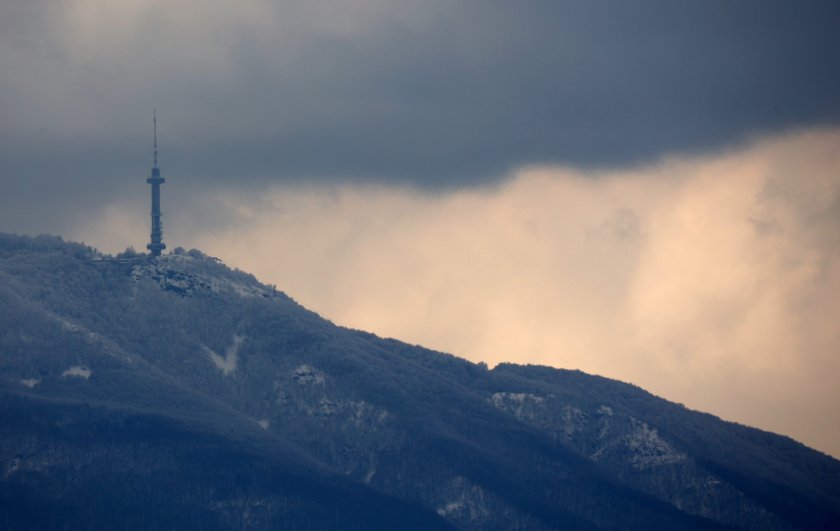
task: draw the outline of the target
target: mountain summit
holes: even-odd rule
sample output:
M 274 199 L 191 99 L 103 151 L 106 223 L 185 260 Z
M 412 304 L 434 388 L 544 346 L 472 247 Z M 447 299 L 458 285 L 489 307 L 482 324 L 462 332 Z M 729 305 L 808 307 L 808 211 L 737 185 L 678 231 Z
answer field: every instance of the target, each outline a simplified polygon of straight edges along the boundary
M 728 422 L 658 398 L 635 386 L 575 371 L 504 364 L 492 369 L 456 357 L 334 325 L 274 289 L 197 251 L 180 251 L 158 257 L 128 253 L 108 258 L 83 245 L 45 236 L 34 238 L 0 235 L 0 529 L 452 529 L 475 530 L 715 529 L 778 530 L 840 528 L 840 462 L 788 438 Z

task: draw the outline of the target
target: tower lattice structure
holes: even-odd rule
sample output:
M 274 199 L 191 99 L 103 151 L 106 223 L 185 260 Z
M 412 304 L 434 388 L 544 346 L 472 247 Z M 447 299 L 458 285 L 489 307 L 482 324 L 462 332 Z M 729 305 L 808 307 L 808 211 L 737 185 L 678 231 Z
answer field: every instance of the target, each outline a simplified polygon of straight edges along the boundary
M 163 242 L 163 229 L 161 219 L 162 215 L 160 205 L 161 201 L 160 194 L 160 185 L 164 183 L 165 179 L 161 176 L 158 166 L 158 156 L 156 130 L 156 108 L 153 112 L 154 155 L 154 162 L 150 177 L 146 179 L 146 182 L 151 184 L 151 242 L 146 246 L 152 257 L 160 256 L 161 251 L 167 247 Z

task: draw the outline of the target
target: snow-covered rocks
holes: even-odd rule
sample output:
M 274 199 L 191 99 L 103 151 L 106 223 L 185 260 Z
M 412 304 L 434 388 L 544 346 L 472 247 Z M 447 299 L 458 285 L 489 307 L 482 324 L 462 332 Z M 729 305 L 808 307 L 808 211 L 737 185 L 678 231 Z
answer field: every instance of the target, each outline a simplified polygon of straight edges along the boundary
M 634 430 L 624 438 L 625 445 L 632 452 L 631 462 L 636 469 L 643 469 L 658 466 L 678 463 L 686 460 L 687 456 L 673 448 L 670 444 L 659 436 L 657 430 L 638 420 L 632 419 Z
M 612 408 L 608 406 L 604 405 L 602 405 L 597 408 L 596 413 L 596 414 L 601 416 L 612 417 L 614 413 Z
M 533 394 L 525 393 L 501 392 L 497 392 L 492 394 L 488 400 L 497 408 L 511 413 L 517 418 L 521 420 L 532 421 L 538 416 L 538 410 L 541 409 L 544 403 L 544 398 Z
M 293 379 L 297 384 L 306 386 L 311 385 L 323 385 L 325 382 L 325 378 L 324 373 L 308 365 L 299 365 L 293 372 Z
M 242 297 L 272 297 L 276 291 L 272 288 L 261 284 L 251 277 L 224 269 L 214 258 L 196 254 L 183 253 L 167 255 L 133 266 L 130 275 L 131 279 L 135 281 L 147 280 L 158 284 L 162 289 L 184 295 L 190 295 L 203 291 L 219 294 L 230 294 Z
M 320 414 L 328 417 L 336 414 L 343 405 L 340 403 L 329 399 L 325 397 L 320 400 L 318 404 L 318 409 Z
M 564 405 L 561 410 L 561 430 L 566 439 L 570 439 L 576 432 L 583 431 L 585 428 L 587 423 L 588 417 L 581 409 L 570 405 Z
M 552 394 L 543 397 L 528 393 L 516 392 L 495 392 L 487 400 L 497 408 L 510 414 L 522 421 L 565 439 L 585 450 L 593 461 L 602 461 L 615 459 L 624 460 L 635 470 L 645 470 L 655 467 L 678 464 L 686 460 L 687 456 L 661 437 L 656 429 L 637 419 L 615 412 L 612 407 L 605 405 L 583 409 L 577 406 L 562 402 Z

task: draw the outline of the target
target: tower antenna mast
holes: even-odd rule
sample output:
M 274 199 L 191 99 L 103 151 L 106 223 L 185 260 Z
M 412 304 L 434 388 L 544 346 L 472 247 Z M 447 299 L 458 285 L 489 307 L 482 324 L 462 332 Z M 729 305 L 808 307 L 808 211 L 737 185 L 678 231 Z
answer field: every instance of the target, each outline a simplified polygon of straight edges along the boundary
M 158 152 L 157 147 L 156 124 L 156 107 L 153 107 L 153 134 L 154 142 L 153 140 L 154 150 L 154 167 L 156 168 L 158 165 Z
M 162 217 L 160 205 L 160 185 L 164 183 L 165 179 L 161 176 L 158 166 L 158 157 L 156 127 L 156 106 L 153 110 L 153 144 L 154 162 L 150 177 L 146 180 L 151 186 L 151 240 L 147 247 L 152 257 L 158 257 L 166 246 L 163 242 L 163 234 L 161 218 Z

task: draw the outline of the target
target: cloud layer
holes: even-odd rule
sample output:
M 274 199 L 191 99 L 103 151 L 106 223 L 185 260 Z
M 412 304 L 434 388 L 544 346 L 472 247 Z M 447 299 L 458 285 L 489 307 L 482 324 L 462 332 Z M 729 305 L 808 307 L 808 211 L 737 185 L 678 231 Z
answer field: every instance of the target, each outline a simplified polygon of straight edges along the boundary
M 738 421 L 787 434 L 840 456 L 840 390 L 840 326 L 840 129 L 808 131 L 759 141 L 748 148 L 713 157 L 671 158 L 635 171 L 588 173 L 557 167 L 523 168 L 502 185 L 443 193 L 419 193 L 411 189 L 369 185 L 269 187 L 260 196 L 237 193 L 201 196 L 172 215 L 169 243 L 199 247 L 278 286 L 309 307 L 340 323 L 448 351 L 475 361 L 537 363 L 580 369 L 633 382 L 661 395 Z M 138 245 L 146 240 L 146 210 L 117 205 L 105 210 L 95 225 L 77 229 L 76 236 L 118 251 L 130 235 Z M 194 212 L 215 212 L 212 223 L 206 216 L 189 221 Z
M 597 168 L 649 162 L 672 152 L 697 153 L 716 149 L 755 135 L 796 127 L 839 123 L 840 69 L 834 68 L 840 43 L 840 6 L 835 2 L 793 3 L 773 0 L 682 2 L 647 0 L 634 2 L 540 1 L 355 0 L 346 2 L 262 0 L 224 1 L 100 0 L 46 1 L 4 2 L 0 16 L 0 103 L 0 171 L 6 191 L 0 199 L 0 225 L 12 230 L 47 230 L 85 215 L 97 202 L 129 193 L 150 162 L 150 110 L 158 105 L 163 169 L 196 186 L 261 186 L 268 182 L 373 182 L 444 190 L 497 181 L 523 165 L 558 164 Z

